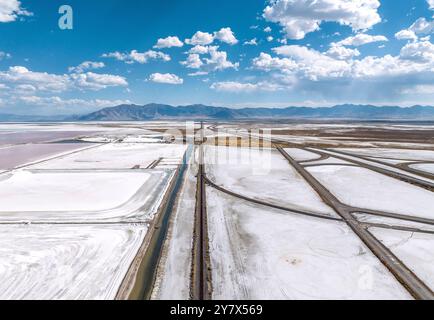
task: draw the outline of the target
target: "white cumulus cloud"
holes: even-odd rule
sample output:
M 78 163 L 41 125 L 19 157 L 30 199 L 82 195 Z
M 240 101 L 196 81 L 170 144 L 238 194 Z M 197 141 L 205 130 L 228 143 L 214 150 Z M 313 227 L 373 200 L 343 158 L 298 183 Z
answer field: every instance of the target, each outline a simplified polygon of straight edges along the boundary
M 104 68 L 105 66 L 106 65 L 102 62 L 85 61 L 83 62 L 77 66 L 68 68 L 69 72 L 72 72 L 81 73 L 87 70 L 90 70 Z
M 199 55 L 200 54 L 189 54 L 186 61 L 181 61 L 180 63 L 188 68 L 195 69 L 199 69 L 203 64 L 203 63 Z
M 239 63 L 231 62 L 228 58 L 227 52 L 223 51 L 220 51 L 218 46 L 207 46 L 197 45 L 188 51 L 188 56 L 186 60 L 179 62 L 188 68 L 194 69 L 198 69 L 203 68 L 199 71 L 210 73 L 209 72 L 213 71 L 218 71 L 232 68 L 236 70 L 239 66 Z M 208 55 L 203 58 L 201 58 L 201 55 Z
M 159 73 L 154 73 L 149 76 L 149 80 L 153 82 L 167 84 L 172 84 L 176 85 L 183 84 L 183 79 L 174 74 L 168 73 L 163 73 L 165 74 Z
M 302 46 L 293 45 L 274 48 L 273 51 L 284 58 L 274 57 L 268 54 L 262 52 L 259 57 L 253 59 L 253 67 L 260 70 L 279 73 L 285 76 L 294 76 L 300 79 L 305 79 L 316 82 L 321 81 L 328 81 L 334 79 L 362 79 L 365 81 L 382 80 L 386 86 L 389 80 L 391 85 L 400 79 L 404 85 L 414 86 L 414 82 L 407 80 L 411 77 L 417 77 L 418 84 L 432 83 L 434 76 L 434 45 L 427 41 L 409 43 L 402 48 L 399 55 L 395 56 L 390 55 L 386 55 L 382 57 L 368 56 L 361 59 L 354 59 L 342 60 L 337 57 Z
M 371 43 L 376 42 L 386 42 L 389 40 L 384 36 L 382 35 L 378 35 L 374 36 L 366 34 L 361 33 L 354 36 L 349 37 L 336 43 L 337 46 L 360 46 Z
M 418 42 L 410 43 L 406 45 L 401 49 L 400 53 L 400 57 L 403 59 L 410 60 L 421 63 L 425 63 L 434 62 L 434 45 L 428 41 Z
M 162 52 L 151 50 L 144 52 L 138 52 L 137 50 L 133 50 L 129 53 L 114 52 L 103 54 L 102 57 L 105 58 L 113 58 L 120 61 L 123 61 L 128 64 L 138 63 L 143 64 L 147 63 L 151 60 L 161 60 L 166 62 L 171 60 L 170 56 Z
M 228 28 L 223 28 L 218 31 L 214 33 L 214 38 L 222 42 L 232 45 L 234 45 L 238 43 L 238 41 L 235 36 L 231 28 L 227 27 Z
M 208 54 L 211 46 L 207 46 L 197 45 L 193 47 L 188 51 L 188 53 L 193 54 L 200 54 L 198 55 Z M 219 47 L 214 47 L 217 48 Z
M 34 86 L 37 90 L 46 91 L 51 91 L 55 92 L 67 90 L 70 86 L 70 78 L 66 75 L 61 75 L 51 74 L 44 72 L 35 72 L 30 70 L 23 66 L 12 66 L 6 71 L 0 71 L 0 81 L 4 83 L 4 82 L 17 85 L 30 85 Z
M 233 81 L 229 81 L 225 82 L 216 82 L 211 85 L 210 88 L 219 92 L 240 93 L 247 93 L 257 91 L 268 91 L 272 92 L 273 91 L 282 90 L 283 88 L 282 86 L 268 82 L 264 82 L 252 83 L 245 82 L 245 83 Z
M 183 47 L 184 44 L 183 43 L 177 36 L 169 36 L 167 37 L 158 39 L 157 44 L 153 47 L 158 49 L 176 47 Z
M 229 26 L 221 29 L 211 34 L 207 32 L 197 31 L 190 39 L 186 39 L 184 43 L 195 46 L 206 46 L 212 44 L 215 40 L 219 40 L 219 41 L 230 45 L 234 45 L 239 42 L 234 33 Z
M 261 77 L 268 77 L 267 83 L 278 85 L 285 81 L 293 84 L 286 88 L 287 93 L 302 94 L 307 97 L 311 95 L 323 99 L 335 101 L 348 101 L 373 103 L 377 102 L 384 104 L 393 101 L 402 101 L 411 93 L 419 92 L 418 101 L 429 101 L 430 87 L 434 82 L 434 45 L 428 41 L 421 41 L 417 40 L 406 44 L 397 55 L 371 56 L 355 56 L 343 59 L 342 55 L 331 54 L 330 50 L 322 52 L 303 46 L 284 46 L 278 47 L 273 50 L 278 56 L 263 52 L 252 61 L 252 69 L 260 70 L 267 73 Z
M 211 34 L 206 32 L 198 31 L 191 37 L 193 38 L 187 39 L 185 41 L 186 43 L 192 45 L 206 45 L 211 44 L 214 40 L 214 36 Z
M 428 35 L 434 32 L 434 21 L 428 21 L 426 18 L 422 17 L 418 19 L 407 29 L 404 29 L 396 33 L 395 36 L 398 40 L 411 40 L 415 41 L 418 39 L 419 35 Z
M 277 23 L 282 26 L 287 38 L 298 40 L 304 38 L 306 34 L 319 30 L 320 26 L 322 22 L 334 22 L 351 27 L 354 31 L 365 30 L 370 28 L 381 21 L 381 18 L 377 11 L 381 3 L 377 0 L 276 0 L 271 0 L 269 4 L 264 10 L 263 15 L 266 20 Z
M 230 68 L 237 69 L 239 65 L 239 63 L 234 63 L 228 60 L 227 53 L 228 52 L 222 51 L 218 51 L 217 47 L 210 47 L 209 49 L 209 53 L 210 57 L 204 59 L 207 65 L 211 66 L 213 70 L 222 70 Z
M 12 88 L 12 89 L 20 91 L 21 93 L 38 91 L 45 92 L 62 92 L 73 89 L 86 90 L 100 90 L 108 87 L 123 86 L 127 86 L 128 84 L 127 80 L 123 77 L 109 74 L 98 74 L 91 72 L 66 74 L 60 75 L 43 72 L 38 72 L 32 71 L 22 66 L 14 66 L 5 71 L 0 71 L 0 83 L 6 84 Z
M 417 19 L 409 28 L 409 30 L 414 32 L 416 34 L 429 34 L 433 32 L 434 30 L 434 21 L 429 21 L 422 17 L 422 18 Z
M 248 45 L 257 46 L 258 44 L 257 39 L 255 38 L 252 39 L 248 41 L 246 41 L 245 40 L 244 45 Z
M 395 38 L 399 40 L 417 40 L 418 38 L 418 37 L 413 31 L 404 29 L 400 31 L 395 34 Z
M 360 54 L 359 50 L 355 49 L 346 48 L 341 46 L 331 46 L 331 47 L 326 53 L 326 55 L 339 60 L 346 60 L 351 59 L 355 57 L 360 56 Z
M 259 56 L 253 59 L 253 67 L 259 70 L 268 71 L 272 71 L 279 70 L 283 72 L 293 70 L 297 65 L 295 61 L 291 59 L 287 58 L 283 58 L 273 57 L 267 53 L 261 52 Z
M 32 13 L 26 10 L 21 7 L 21 2 L 17 0 L 1 0 L 0 3 L 0 22 L 12 22 L 16 20 L 19 16 L 30 16 L 33 14 Z
M 124 86 L 128 86 L 128 82 L 124 77 L 116 75 L 106 74 L 97 74 L 92 72 L 83 73 L 77 74 L 75 73 L 71 75 L 71 79 L 73 80 L 76 87 L 81 88 L 92 90 L 100 90 L 109 87 Z

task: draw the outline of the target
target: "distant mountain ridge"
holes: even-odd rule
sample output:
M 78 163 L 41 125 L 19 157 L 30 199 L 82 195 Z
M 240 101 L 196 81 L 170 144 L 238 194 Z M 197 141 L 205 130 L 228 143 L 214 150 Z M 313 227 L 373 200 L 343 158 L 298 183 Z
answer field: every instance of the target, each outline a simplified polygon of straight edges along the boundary
M 121 105 L 114 107 L 105 108 L 100 110 L 78 118 L 79 121 L 123 121 L 146 120 L 177 119 L 232 119 L 234 115 L 233 113 L 234 109 L 219 107 L 214 107 L 202 105 L 194 105 L 174 107 L 169 105 L 157 104 L 148 104 L 143 106 L 133 105 Z
M 151 103 L 146 105 L 121 105 L 102 109 L 85 115 L 67 116 L 41 116 L 0 114 L 0 122 L 7 122 L 80 121 L 139 121 L 162 120 L 235 120 L 262 119 L 266 120 L 291 119 L 305 119 L 318 120 L 322 119 L 349 120 L 360 120 L 364 121 L 379 120 L 404 121 L 408 120 L 421 121 L 434 121 L 434 106 L 414 106 L 405 108 L 396 106 L 355 105 L 351 104 L 338 105 L 331 107 L 319 107 L 315 108 L 309 107 L 265 108 L 248 108 L 236 109 L 225 107 L 208 106 L 199 104 L 183 106 L 175 106 Z
M 143 106 L 135 105 L 122 105 L 114 107 L 105 108 L 95 112 L 82 116 L 77 117 L 76 120 L 81 121 L 135 121 L 189 119 L 219 120 L 262 119 L 339 119 L 362 120 L 434 120 L 434 107 L 428 106 L 415 106 L 406 108 L 394 106 L 389 106 L 379 107 L 371 105 L 356 105 L 348 104 L 331 107 L 322 107 L 318 108 L 304 107 L 272 108 L 249 108 L 235 109 L 224 107 L 218 107 L 201 105 L 173 106 L 161 104 L 148 104 Z

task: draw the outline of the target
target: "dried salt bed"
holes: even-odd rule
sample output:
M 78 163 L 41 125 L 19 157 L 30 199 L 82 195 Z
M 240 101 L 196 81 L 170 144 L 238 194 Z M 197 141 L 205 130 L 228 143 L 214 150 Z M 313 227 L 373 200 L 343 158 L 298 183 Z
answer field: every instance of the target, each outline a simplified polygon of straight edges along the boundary
M 345 204 L 361 208 L 370 209 L 434 219 L 434 213 L 432 209 L 434 206 L 434 193 L 424 189 L 378 173 L 364 168 L 343 166 L 335 165 L 337 166 L 327 166 L 309 167 L 306 169 L 341 201 Z
M 385 229 L 373 228 L 369 230 L 388 247 L 408 267 L 426 284 L 433 290 L 434 288 L 434 235 L 430 234 L 413 233 L 409 232 Z
M 375 167 L 388 170 L 389 171 L 398 173 L 402 175 L 407 176 L 432 183 L 433 181 L 434 180 L 428 178 L 422 177 L 419 175 L 410 173 L 406 171 L 400 169 L 388 164 L 383 164 L 367 159 L 367 160 L 354 156 L 344 155 L 333 151 L 327 150 L 321 150 L 325 153 L 331 156 L 338 156 L 349 161 L 351 160 L 366 164 Z M 314 148 L 313 148 L 313 150 L 319 150 Z
M 404 220 L 399 219 L 380 216 L 369 214 L 362 212 L 353 213 L 353 217 L 354 216 L 361 222 L 386 225 L 393 226 L 407 227 L 412 228 L 428 231 L 434 231 L 434 225 Z
M 117 221 L 125 219 L 148 219 L 153 217 L 166 191 L 173 176 L 173 171 L 143 171 L 135 170 L 113 171 L 96 170 L 88 171 L 32 171 L 22 170 L 0 176 L 0 221 L 50 221 L 57 222 L 62 221 L 85 222 L 102 220 L 107 221 Z
M 144 168 L 148 167 L 152 162 L 161 158 L 182 158 L 186 150 L 186 145 L 178 144 L 161 144 L 155 143 L 149 144 L 135 143 L 113 143 L 75 154 L 63 157 L 52 161 L 37 165 L 31 168 L 45 169 L 130 169 L 137 166 Z
M 307 161 L 314 160 L 320 158 L 320 155 L 301 149 L 293 148 L 285 148 L 284 151 L 288 153 L 294 160 L 299 161 Z
M 257 206 L 223 194 L 211 188 L 207 188 L 207 202 L 210 254 L 213 290 L 213 299 L 282 299 L 286 300 L 305 299 L 412 299 L 409 294 L 394 277 L 344 223 L 305 217 Z
M 329 157 L 329 158 L 322 160 L 318 161 L 314 161 L 306 163 L 303 165 L 307 165 L 311 166 L 313 165 L 338 164 L 351 164 L 350 162 L 344 161 L 340 159 L 332 157 Z
M 422 171 L 423 171 L 434 174 L 434 163 L 424 163 L 422 164 L 416 164 L 410 165 L 411 168 L 416 169 Z
M 35 299 L 39 300 L 84 299 L 114 299 L 118 289 L 147 232 L 147 226 L 119 225 L 100 225 L 96 226 L 88 225 L 57 225 L 35 226 L 0 225 L 0 240 L 2 244 L 0 248 L 0 299 Z
M 356 155 L 372 157 L 389 158 L 397 160 L 420 161 L 434 161 L 434 151 L 428 150 L 397 149 L 377 148 L 347 148 L 339 149 L 339 148 L 334 150 L 355 154 Z
M 333 209 L 327 206 L 309 185 L 295 170 L 282 155 L 275 150 L 267 149 L 262 150 L 256 149 L 224 147 L 216 147 L 206 146 L 205 151 L 206 172 L 209 178 L 218 185 L 236 193 L 267 202 L 289 207 L 290 208 L 329 215 L 336 215 Z

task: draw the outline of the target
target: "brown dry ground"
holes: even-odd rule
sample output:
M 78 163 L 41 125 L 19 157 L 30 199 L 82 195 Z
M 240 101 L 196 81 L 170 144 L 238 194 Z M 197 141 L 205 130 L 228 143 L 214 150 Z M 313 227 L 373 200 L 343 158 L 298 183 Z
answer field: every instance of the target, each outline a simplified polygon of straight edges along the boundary
M 331 139 L 336 138 L 340 139 L 343 138 L 350 138 L 363 141 L 369 140 L 370 141 L 376 141 L 410 143 L 423 143 L 425 144 L 434 143 L 434 130 L 404 130 L 376 128 L 375 129 L 361 128 L 352 128 L 342 132 L 341 129 L 335 130 L 331 129 L 323 130 L 316 130 L 312 129 L 302 130 L 272 130 L 273 135 L 307 136 L 325 138 Z

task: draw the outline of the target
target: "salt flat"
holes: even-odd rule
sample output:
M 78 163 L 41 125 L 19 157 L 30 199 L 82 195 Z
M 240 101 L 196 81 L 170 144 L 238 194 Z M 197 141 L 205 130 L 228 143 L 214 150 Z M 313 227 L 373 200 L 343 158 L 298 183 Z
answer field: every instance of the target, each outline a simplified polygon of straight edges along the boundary
M 433 290 L 434 288 L 434 235 L 430 234 L 424 234 L 393 230 L 388 230 L 376 228 L 372 228 L 371 232 L 387 246 L 401 260 L 426 284 Z
M 337 149 L 335 150 L 351 153 L 356 155 L 367 156 L 372 156 L 385 158 L 389 158 L 397 160 L 407 160 L 414 161 L 418 160 L 423 161 L 434 161 L 434 151 L 428 150 L 422 150 L 400 149 L 374 148 L 345 148 L 341 149 Z
M 410 165 L 410 167 L 418 170 L 423 171 L 434 174 L 434 163 L 424 163 L 420 164 L 416 164 Z
M 366 159 L 371 160 L 385 162 L 383 163 L 394 165 L 400 164 L 408 162 L 410 162 L 413 160 L 397 160 L 388 158 L 370 157 L 366 157 Z
M 45 163 L 36 165 L 32 168 L 45 169 L 91 169 L 95 168 L 102 169 L 130 169 L 136 166 L 142 168 L 146 168 L 155 160 L 166 157 L 173 158 L 182 158 L 186 149 L 186 145 L 170 144 L 161 144 L 155 143 L 151 144 L 131 143 L 113 143 L 104 145 L 100 147 L 64 157 Z
M 320 155 L 301 149 L 295 148 L 285 148 L 284 151 L 288 153 L 294 160 L 299 161 L 306 161 L 315 160 L 321 157 L 320 156 Z
M 164 143 L 163 139 L 162 139 L 158 137 L 149 137 L 148 135 L 142 136 L 144 135 L 137 135 L 135 136 L 129 136 L 125 137 L 122 141 L 124 143 Z
M 323 149 L 322 151 L 327 154 L 333 156 L 338 156 L 348 160 L 348 161 L 351 160 L 366 164 L 375 167 L 398 173 L 402 175 L 412 177 L 417 179 L 426 181 L 432 183 L 433 181 L 434 180 L 428 178 L 422 177 L 419 175 L 410 173 L 401 169 L 395 167 L 388 164 L 383 164 L 371 161 L 372 160 L 368 160 L 357 158 L 359 157 L 345 155 L 337 153 L 333 151 Z
M 146 172 L 137 170 L 113 171 L 96 170 L 88 171 L 34 171 L 23 170 L 0 176 L 0 221 L 88 221 L 113 219 L 116 221 L 120 219 L 151 218 L 159 206 L 173 176 L 173 171 L 161 171 Z
M 145 226 L 120 225 L 90 226 L 85 225 L 77 226 L 26 226 L 0 225 L 0 240 L 2 244 L 0 248 L 0 299 L 35 299 L 39 300 L 50 299 L 113 299 L 147 231 Z
M 226 188 L 231 191 L 253 198 L 276 204 L 285 205 L 291 208 L 321 213 L 331 215 L 335 215 L 334 210 L 327 206 L 309 185 L 281 155 L 275 150 L 262 150 L 242 148 L 212 147 L 208 146 L 205 149 L 205 158 L 207 175 L 215 183 Z
M 409 227 L 427 231 L 434 231 L 434 225 L 416 222 L 403 220 L 399 219 L 380 216 L 364 213 L 352 213 L 357 219 L 358 221 L 366 223 L 379 224 L 391 226 Z
M 111 209 L 121 205 L 129 200 L 146 181 L 150 178 L 150 174 L 145 172 L 100 172 L 96 171 L 86 172 L 60 172 L 26 171 L 22 170 L 1 178 L 0 183 L 0 211 L 79 211 L 98 211 Z
M 350 299 L 411 299 L 411 297 L 393 276 L 344 223 L 299 216 L 246 203 L 221 193 L 211 188 L 207 188 L 208 219 L 213 288 L 213 299 Z
M 305 144 L 315 143 L 320 144 L 326 144 L 338 147 L 343 145 L 348 146 L 373 147 L 376 145 L 371 142 L 357 140 L 355 139 L 346 141 L 342 141 L 341 139 L 323 137 L 303 136 L 279 135 L 272 135 L 273 139 L 276 139 L 292 143 L 297 144 L 301 146 Z
M 323 160 L 309 162 L 305 164 L 311 166 L 316 165 L 320 165 L 337 164 L 351 164 L 351 163 L 337 158 L 331 157 L 328 158 Z
M 163 228 L 153 226 L 153 220 L 163 203 L 188 146 L 167 141 L 165 130 L 185 129 L 185 122 L 155 121 L 151 122 L 86 123 L 42 125 L 32 124 L 0 125 L 0 134 L 27 144 L 11 147 L 0 143 L 0 173 L 17 165 L 57 156 L 50 160 L 0 174 L 0 299 L 114 299 L 123 279 L 147 234 Z M 306 216 L 251 203 L 221 192 L 206 184 L 206 190 L 213 299 L 412 299 L 409 293 L 345 223 Z M 394 163 L 416 159 L 429 162 L 434 151 L 405 149 L 418 143 L 390 142 L 383 137 L 371 141 L 367 138 L 350 136 L 360 128 L 395 127 L 391 125 L 331 124 L 269 124 L 233 122 L 219 126 L 241 134 L 249 127 L 288 129 L 277 136 L 300 145 L 295 147 L 289 144 L 285 151 L 298 161 L 314 160 L 305 164 L 308 171 L 343 202 L 355 206 L 434 219 L 434 193 L 360 167 L 348 167 L 349 161 L 340 160 L 330 146 L 335 146 L 344 151 L 361 150 L 361 154 Z M 272 145 L 267 148 L 214 146 L 215 132 L 209 129 L 204 132 L 208 140 L 204 147 L 206 176 L 217 185 L 244 196 L 292 209 L 334 217 L 338 216 Z M 191 291 L 192 253 L 196 203 L 197 164 L 190 160 L 180 192 L 176 195 L 168 232 L 158 264 L 152 299 L 189 299 Z M 425 282 L 433 287 L 433 236 L 386 230 L 365 226 Z M 353 215 L 361 222 L 434 230 L 431 225 L 369 215 L 362 212 Z M 41 139 L 60 139 L 71 137 L 89 143 L 40 143 Z M 404 171 L 367 160 L 363 162 L 398 172 Z M 323 151 L 331 156 L 320 162 L 314 150 Z M 419 127 L 395 126 L 402 134 Z M 429 171 L 432 164 L 425 163 L 411 166 Z M 204 127 L 217 128 L 210 121 Z M 424 142 L 423 131 L 418 142 Z M 231 136 L 226 129 L 222 136 Z
M 378 173 L 363 168 L 342 166 L 337 165 L 334 166 L 310 167 L 306 169 L 334 194 L 339 200 L 348 205 L 357 207 L 422 217 L 434 219 L 434 213 L 432 209 L 434 206 L 434 193 L 424 189 Z

